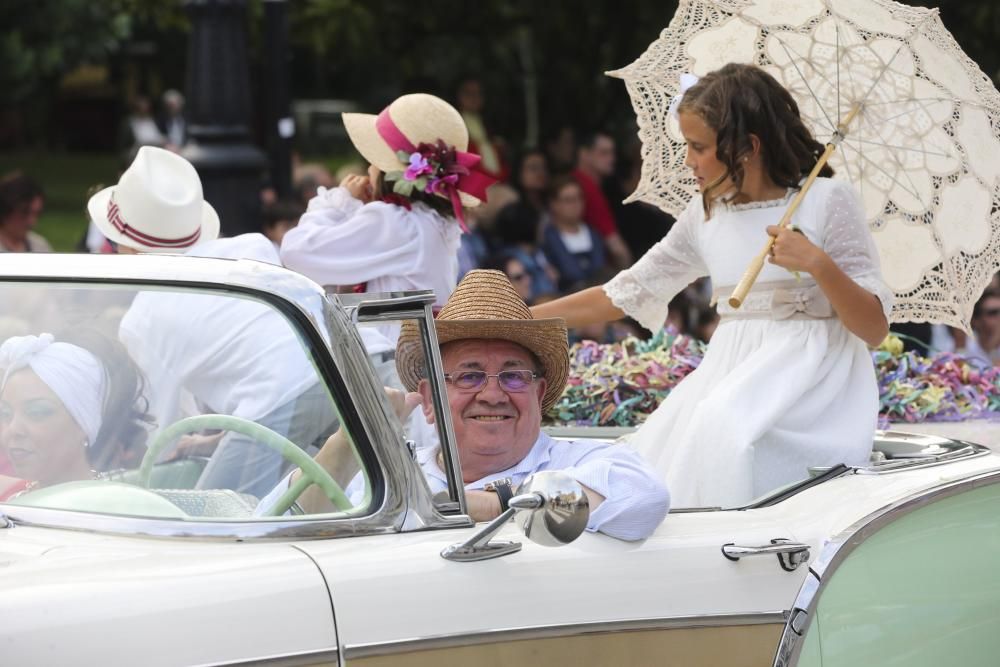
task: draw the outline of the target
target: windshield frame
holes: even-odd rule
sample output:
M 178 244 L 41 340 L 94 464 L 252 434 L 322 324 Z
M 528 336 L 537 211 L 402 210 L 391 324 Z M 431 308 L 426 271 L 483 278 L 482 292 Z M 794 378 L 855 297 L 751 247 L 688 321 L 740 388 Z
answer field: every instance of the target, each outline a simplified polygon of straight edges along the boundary
M 407 482 L 421 472 L 399 444 L 402 436 L 385 397 L 372 372 L 359 335 L 346 312 L 316 284 L 297 273 L 264 262 L 164 255 L 120 256 L 36 254 L 8 255 L 0 269 L 0 283 L 16 283 L 115 286 L 136 290 L 144 287 L 194 289 L 220 294 L 227 293 L 250 297 L 277 309 L 311 348 L 318 372 L 336 402 L 367 472 L 372 490 L 370 503 L 363 516 L 298 517 L 232 521 L 181 520 L 124 516 L 0 503 L 0 507 L 13 523 L 140 536 L 214 538 L 236 540 L 279 538 L 313 538 L 396 532 L 406 523 L 422 527 L 462 527 L 472 523 L 466 516 L 444 516 L 435 510 L 432 500 L 420 485 Z M 415 521 L 404 521 L 408 512 L 415 514 Z M 428 298 L 417 294 L 417 303 Z

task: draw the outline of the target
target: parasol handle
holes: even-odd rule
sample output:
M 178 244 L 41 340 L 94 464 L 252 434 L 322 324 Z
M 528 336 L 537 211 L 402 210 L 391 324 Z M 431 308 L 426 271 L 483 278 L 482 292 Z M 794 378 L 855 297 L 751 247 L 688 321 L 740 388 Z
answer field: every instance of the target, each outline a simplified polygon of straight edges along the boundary
M 823 153 L 821 154 L 802 187 L 793 199 L 777 225 L 782 228 L 788 226 L 795 212 L 803 200 L 806 194 L 846 133 L 846 128 L 860 110 L 860 105 L 855 105 L 839 126 L 833 140 L 827 144 Z M 728 300 L 729 306 L 739 309 L 763 268 L 766 259 L 775 241 L 775 237 L 769 237 L 762 251 L 754 257 L 743 276 L 737 284 Z

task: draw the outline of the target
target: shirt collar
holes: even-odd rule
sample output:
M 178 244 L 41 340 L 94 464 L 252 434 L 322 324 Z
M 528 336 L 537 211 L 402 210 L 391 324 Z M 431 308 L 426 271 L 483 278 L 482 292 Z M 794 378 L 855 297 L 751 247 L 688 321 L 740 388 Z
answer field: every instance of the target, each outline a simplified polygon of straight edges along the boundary
M 482 489 L 486 483 L 500 478 L 509 477 L 513 479 L 515 487 L 526 476 L 544 467 L 551 460 L 551 446 L 554 441 L 545 433 L 540 431 L 539 435 L 532 447 L 524 458 L 513 466 L 505 470 L 492 473 L 476 481 L 465 484 L 465 488 L 471 490 Z M 420 449 L 417 454 L 417 460 L 429 482 L 436 482 L 438 488 L 432 483 L 432 489 L 436 492 L 447 488 L 447 477 L 438 463 L 439 446 Z

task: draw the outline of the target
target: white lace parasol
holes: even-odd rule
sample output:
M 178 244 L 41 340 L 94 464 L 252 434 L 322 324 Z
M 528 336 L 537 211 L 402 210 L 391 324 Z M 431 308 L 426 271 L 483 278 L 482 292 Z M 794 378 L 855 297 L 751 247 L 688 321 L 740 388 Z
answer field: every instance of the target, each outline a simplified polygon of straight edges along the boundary
M 685 149 L 678 125 L 667 111 L 684 72 L 703 75 L 729 62 L 755 63 L 769 72 L 795 96 L 802 114 L 820 142 L 829 142 L 837 125 L 857 103 L 861 108 L 830 162 L 839 177 L 850 180 L 862 195 L 867 217 L 882 259 L 884 277 L 897 296 L 891 320 L 942 322 L 967 329 L 973 306 L 1000 263 L 1000 94 L 979 68 L 963 52 L 941 22 L 936 9 L 913 8 L 887 0 L 681 0 L 676 15 L 658 38 L 636 62 L 609 74 L 624 79 L 638 117 L 643 160 L 641 182 L 627 201 L 643 200 L 677 215 L 698 188 L 683 164 Z

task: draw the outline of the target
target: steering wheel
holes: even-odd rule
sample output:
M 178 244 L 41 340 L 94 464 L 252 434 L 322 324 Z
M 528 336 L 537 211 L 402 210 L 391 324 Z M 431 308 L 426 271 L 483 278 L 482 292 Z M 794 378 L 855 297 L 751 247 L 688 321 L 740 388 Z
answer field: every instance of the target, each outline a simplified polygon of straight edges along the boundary
M 145 488 L 149 488 L 152 469 L 162 450 L 180 436 L 190 432 L 206 429 L 214 429 L 238 432 L 248 436 L 279 452 L 281 456 L 300 469 L 301 475 L 264 515 L 269 516 L 282 516 L 312 483 L 320 488 L 337 510 L 349 510 L 354 506 L 339 485 L 320 465 L 294 443 L 263 425 L 240 417 L 218 414 L 204 414 L 184 418 L 163 429 L 150 444 L 139 468 L 139 484 Z

